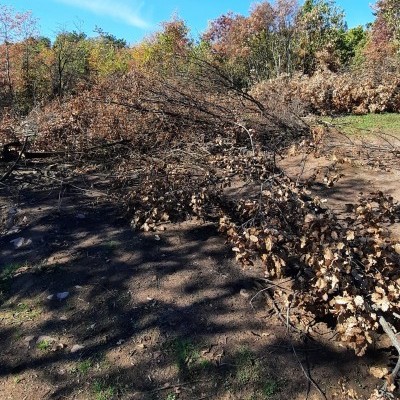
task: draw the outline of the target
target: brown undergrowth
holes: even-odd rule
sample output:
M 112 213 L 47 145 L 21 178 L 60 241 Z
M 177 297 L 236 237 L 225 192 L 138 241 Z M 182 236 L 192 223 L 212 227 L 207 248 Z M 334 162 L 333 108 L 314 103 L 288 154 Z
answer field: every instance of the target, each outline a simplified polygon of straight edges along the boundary
M 31 131 L 37 132 L 30 142 L 31 150 L 56 152 L 74 173 L 91 170 L 108 174 L 112 182 L 107 191 L 123 201 L 133 226 L 149 232 L 170 222 L 181 221 L 194 216 L 210 221 L 217 221 L 240 262 L 249 266 L 257 259 L 261 261 L 266 279 L 289 278 L 294 280 L 289 292 L 275 287 L 274 294 L 287 309 L 295 307 L 297 311 L 287 317 L 287 323 L 307 331 L 315 321 L 328 321 L 336 330 L 340 341 L 362 356 L 373 341 L 372 335 L 381 329 L 378 319 L 382 317 L 399 329 L 400 301 L 400 277 L 398 271 L 400 259 L 400 244 L 392 241 L 383 228 L 383 224 L 399 222 L 400 207 L 392 198 L 379 192 L 366 195 L 349 209 L 347 219 L 341 220 L 307 189 L 307 184 L 292 180 L 276 165 L 276 161 L 289 147 L 315 143 L 308 127 L 289 106 L 279 109 L 273 99 L 279 99 L 272 90 L 263 101 L 236 87 L 227 77 L 207 63 L 198 61 L 190 72 L 179 70 L 169 76 L 157 78 L 138 70 L 113 79 L 62 103 L 55 103 L 32 115 L 26 122 Z M 247 183 L 246 190 L 239 198 L 229 196 L 227 190 L 236 178 Z

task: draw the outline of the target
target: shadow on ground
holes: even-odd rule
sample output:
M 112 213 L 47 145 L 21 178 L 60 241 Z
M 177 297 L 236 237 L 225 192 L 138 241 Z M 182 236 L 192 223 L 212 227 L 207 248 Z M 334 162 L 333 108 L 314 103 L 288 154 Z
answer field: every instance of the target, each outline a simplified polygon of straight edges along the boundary
M 310 398 L 322 398 L 304 375 L 303 367 L 331 397 L 340 382 L 365 394 L 370 393 L 377 382 L 368 377 L 368 366 L 377 362 L 381 356 L 377 352 L 361 360 L 355 358 L 351 353 L 318 343 L 305 343 L 295 338 L 289 339 L 284 329 L 271 314 L 262 297 L 251 306 L 249 300 L 258 290 L 255 284 L 262 271 L 241 269 L 231 258 L 231 254 L 213 225 L 193 221 L 177 225 L 168 225 L 165 230 L 140 234 L 132 231 L 118 206 L 71 191 L 62 195 L 57 191 L 37 192 L 32 189 L 19 192 L 16 223 L 21 225 L 21 231 L 3 234 L 0 242 L 2 287 L 2 305 L 0 309 L 0 338 L 2 345 L 0 372 L 0 394 L 5 399 L 162 399 L 304 399 L 310 390 Z M 16 250 L 11 241 L 21 237 L 32 242 Z M 2 201 L 6 204 L 13 200 L 4 195 Z M 59 293 L 64 293 L 67 298 L 57 299 Z

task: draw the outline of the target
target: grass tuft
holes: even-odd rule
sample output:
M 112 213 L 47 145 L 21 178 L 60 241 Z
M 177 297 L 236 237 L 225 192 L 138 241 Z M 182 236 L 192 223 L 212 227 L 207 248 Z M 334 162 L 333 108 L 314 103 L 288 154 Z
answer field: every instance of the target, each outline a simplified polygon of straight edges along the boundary
M 96 380 L 93 385 L 93 391 L 95 396 L 95 400 L 109 400 L 113 399 L 116 394 L 116 389 L 115 387 L 111 385 L 107 385 L 103 380 Z
M 43 340 L 38 343 L 37 344 L 37 348 L 42 351 L 47 351 L 51 348 L 51 344 L 50 342 L 46 340 Z

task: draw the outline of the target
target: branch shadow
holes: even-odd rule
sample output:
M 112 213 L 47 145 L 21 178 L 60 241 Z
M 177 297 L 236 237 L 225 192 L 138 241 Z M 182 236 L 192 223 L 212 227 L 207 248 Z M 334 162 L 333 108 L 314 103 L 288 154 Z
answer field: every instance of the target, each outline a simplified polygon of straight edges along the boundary
M 20 216 L 31 215 L 30 223 L 19 232 L 5 235 L 0 239 L 1 265 L 0 274 L 9 264 L 22 265 L 8 281 L 0 311 L 0 338 L 4 350 L 0 356 L 0 380 L 5 380 L 17 398 L 40 383 L 47 390 L 30 394 L 31 398 L 73 398 L 81 393 L 103 394 L 104 398 L 165 399 L 168 393 L 179 395 L 180 399 L 221 398 L 230 393 L 235 398 L 265 398 L 268 391 L 270 398 L 303 398 L 309 385 L 294 354 L 292 344 L 301 356 L 301 362 L 308 365 L 323 381 L 323 390 L 330 391 L 329 380 L 354 375 L 354 367 L 360 368 L 360 379 L 366 379 L 366 392 L 378 383 L 366 376 L 353 354 L 318 344 L 316 350 L 307 350 L 302 342 L 287 339 L 284 327 L 278 327 L 271 321 L 262 299 L 253 309 L 241 292 L 256 293 L 254 284 L 261 271 L 239 269 L 213 224 L 193 222 L 171 225 L 165 231 L 154 233 L 138 233 L 131 230 L 117 206 L 74 193 L 66 194 L 60 208 L 57 191 L 43 196 L 31 190 L 20 194 Z M 32 245 L 15 251 L 10 241 L 19 236 L 31 239 Z M 10 381 L 9 377 L 26 377 L 34 371 L 36 379 L 26 378 L 25 390 L 16 391 L 17 384 Z M 362 361 L 366 365 L 379 359 L 379 354 L 373 353 Z M 65 299 L 57 299 L 57 293 L 69 293 Z M 71 351 L 79 344 L 78 351 Z

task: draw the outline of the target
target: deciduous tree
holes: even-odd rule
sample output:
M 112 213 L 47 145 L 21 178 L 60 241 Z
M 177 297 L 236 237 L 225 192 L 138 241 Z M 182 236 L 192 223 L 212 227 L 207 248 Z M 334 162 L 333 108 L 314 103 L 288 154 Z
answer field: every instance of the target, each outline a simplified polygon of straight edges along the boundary
M 62 96 L 67 92 L 73 89 L 78 83 L 83 81 L 88 78 L 88 74 L 89 70 L 88 65 L 88 50 L 86 40 L 85 42 L 86 37 L 85 33 L 73 31 L 74 32 L 62 32 L 58 34 L 52 48 L 54 60 L 53 67 L 54 76 L 53 89 L 53 93 L 58 96 Z
M 0 5 L 0 42 L 2 53 L 2 58 L 4 61 L 3 80 L 8 88 L 8 96 L 12 104 L 14 97 L 14 86 L 13 77 L 14 61 L 12 55 L 12 47 L 17 43 L 21 41 L 25 42 L 23 55 L 25 58 L 25 64 L 27 68 L 29 64 L 28 60 L 29 56 L 29 43 L 28 39 L 36 35 L 36 20 L 29 11 L 22 13 L 15 12 L 13 8 L 4 5 Z
M 302 72 L 306 74 L 312 74 L 316 69 L 318 62 L 318 57 L 322 57 L 324 62 L 328 64 L 335 64 L 339 55 L 338 50 L 340 46 L 340 40 L 347 27 L 344 21 L 344 13 L 335 4 L 333 0 L 306 0 L 300 11 L 297 22 L 298 38 L 298 51 Z M 325 57 L 329 55 L 330 60 Z

